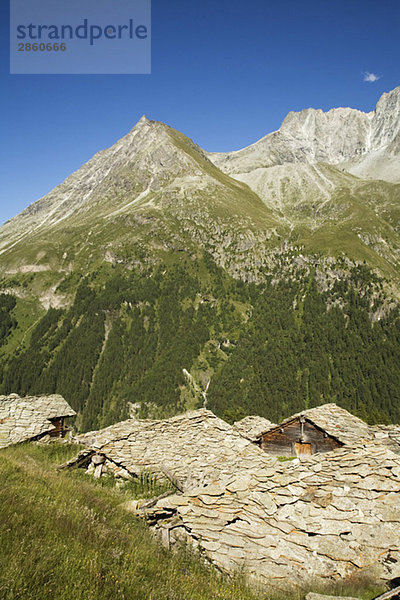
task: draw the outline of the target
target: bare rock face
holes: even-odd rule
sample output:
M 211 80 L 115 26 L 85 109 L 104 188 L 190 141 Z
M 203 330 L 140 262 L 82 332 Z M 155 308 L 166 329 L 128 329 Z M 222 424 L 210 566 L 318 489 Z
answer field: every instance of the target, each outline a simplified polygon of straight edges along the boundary
M 332 165 L 346 164 L 349 172 L 360 176 L 378 178 L 377 168 L 369 173 L 369 158 L 381 159 L 385 156 L 389 160 L 397 155 L 396 163 L 397 169 L 391 169 L 391 174 L 386 174 L 387 181 L 400 181 L 400 158 L 398 154 L 400 123 L 400 86 L 389 93 L 382 95 L 374 112 L 366 113 L 350 108 L 342 108 L 332 109 L 327 112 L 310 108 L 299 112 L 290 112 L 284 120 L 280 129 L 268 135 L 249 147 L 236 152 L 211 154 L 210 158 L 225 172 L 238 175 L 264 168 L 287 164 L 315 164 L 322 162 Z

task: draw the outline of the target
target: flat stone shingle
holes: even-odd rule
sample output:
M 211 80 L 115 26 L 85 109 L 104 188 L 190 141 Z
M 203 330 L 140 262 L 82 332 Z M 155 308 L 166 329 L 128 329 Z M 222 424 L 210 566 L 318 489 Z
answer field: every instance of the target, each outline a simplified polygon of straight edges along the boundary
M 144 469 L 166 474 L 182 483 L 178 488 L 184 492 L 161 500 L 141 512 L 161 535 L 162 540 L 169 544 L 185 540 L 200 548 L 217 567 L 228 572 L 243 569 L 252 577 L 278 587 L 296 584 L 318 583 L 366 574 L 377 580 L 386 580 L 400 576 L 400 457 L 388 447 L 389 434 L 396 435 L 396 428 L 371 427 L 333 404 L 303 412 L 329 433 L 341 439 L 345 446 L 333 451 L 283 462 L 265 453 L 229 425 L 205 409 L 194 411 L 163 421 L 140 421 L 132 419 L 100 431 L 86 434 L 79 440 L 89 446 L 72 464 L 104 457 L 104 467 L 117 474 L 139 475 Z
M 252 441 L 256 441 L 259 436 L 265 432 L 277 426 L 267 419 L 263 417 L 257 416 L 248 416 L 234 423 L 233 426 L 242 436 Z
M 293 585 L 322 584 L 328 580 L 339 581 L 347 577 L 368 576 L 384 581 L 400 576 L 400 458 L 386 447 L 370 441 L 357 448 L 346 447 L 302 460 L 275 463 L 273 473 L 269 468 L 266 476 L 250 467 L 218 480 L 218 488 L 206 486 L 164 499 L 142 513 L 157 531 L 164 531 L 163 539 L 171 543 L 184 539 L 200 548 L 217 567 L 225 571 L 244 569 L 249 575 L 270 585 L 287 588 Z
M 140 420 L 131 419 L 97 432 L 86 433 L 78 438 L 79 442 L 87 446 L 93 451 L 104 455 L 112 465 L 117 465 L 132 475 L 137 475 L 146 470 L 165 474 L 176 480 L 185 489 L 204 483 L 216 480 L 223 475 L 238 471 L 249 461 L 254 469 L 265 469 L 268 464 L 274 463 L 276 459 L 267 455 L 263 451 L 241 435 L 227 423 L 214 415 L 211 411 L 200 409 L 162 421 Z

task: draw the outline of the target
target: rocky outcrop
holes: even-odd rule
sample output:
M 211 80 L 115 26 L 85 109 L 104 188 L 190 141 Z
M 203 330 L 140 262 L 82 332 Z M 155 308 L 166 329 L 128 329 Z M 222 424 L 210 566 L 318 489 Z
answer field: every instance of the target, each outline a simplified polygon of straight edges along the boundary
M 367 113 L 348 108 L 338 108 L 327 111 L 308 109 L 288 114 L 278 131 L 269 134 L 250 146 L 235 152 L 211 153 L 210 158 L 223 172 L 248 185 L 279 218 L 283 218 L 291 227 L 288 242 L 298 241 L 297 227 L 302 239 L 305 226 L 314 234 L 321 227 L 321 244 L 325 251 L 328 247 L 333 257 L 336 253 L 335 237 L 343 226 L 351 236 L 361 234 L 343 253 L 352 257 L 360 241 L 385 260 L 398 264 L 398 233 L 394 224 L 398 221 L 391 214 L 399 191 L 391 184 L 400 182 L 400 86 L 380 98 L 374 111 Z M 359 211 L 366 217 L 366 206 L 370 209 L 374 225 L 365 218 L 360 222 L 357 216 Z M 377 215 L 385 215 L 385 223 L 375 221 Z M 348 219 L 354 214 L 354 226 Z M 310 240 L 307 232 L 305 239 Z
M 158 265 L 165 254 L 184 252 L 193 258 L 205 249 L 221 267 L 234 277 L 249 282 L 259 282 L 276 269 L 276 260 L 282 249 L 295 252 L 288 261 L 295 267 L 294 256 L 302 248 L 310 257 L 321 252 L 330 257 L 342 252 L 354 260 L 366 260 L 391 278 L 393 266 L 398 265 L 400 253 L 396 211 L 398 190 L 386 181 L 400 181 L 399 141 L 400 87 L 381 97 L 375 112 L 367 113 L 342 107 L 328 111 L 308 109 L 299 113 L 289 113 L 280 129 L 244 150 L 223 154 L 208 154 L 182 134 L 161 123 L 142 118 L 130 132 L 110 148 L 100 152 L 53 190 L 0 228 L 0 273 L 45 268 L 57 273 L 57 285 L 64 270 L 90 273 L 101 260 L 131 268 Z M 50 292 L 50 302 L 46 297 L 51 277 L 38 277 L 44 306 L 62 307 L 63 300 Z M 30 289 L 34 296 L 39 292 L 37 284 Z M 279 278 L 287 278 L 287 270 L 278 273 Z M 373 180 L 369 188 L 364 179 Z M 364 218 L 366 206 L 369 218 Z
M 400 160 L 398 154 L 398 138 L 400 130 L 400 86 L 380 98 L 375 111 L 368 113 L 349 108 L 336 108 L 325 112 L 311 108 L 298 112 L 290 112 L 284 120 L 279 130 L 269 134 L 254 144 L 236 152 L 210 154 L 211 158 L 219 168 L 230 174 L 256 173 L 257 169 L 262 169 L 289 164 L 308 164 L 327 163 L 331 165 L 345 165 L 348 171 L 362 177 L 380 178 L 374 161 L 394 158 L 397 153 L 397 159 L 391 166 L 387 173 L 388 181 L 400 181 Z

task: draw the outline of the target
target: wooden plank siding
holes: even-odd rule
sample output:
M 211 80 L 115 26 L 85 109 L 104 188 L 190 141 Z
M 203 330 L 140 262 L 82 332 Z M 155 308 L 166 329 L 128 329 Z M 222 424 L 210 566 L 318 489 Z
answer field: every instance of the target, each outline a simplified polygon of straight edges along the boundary
M 344 445 L 333 437 L 329 435 L 306 418 L 298 417 L 297 418 L 262 435 L 260 439 L 260 445 L 263 450 L 269 454 L 280 456 L 294 456 L 306 454 L 313 454 L 317 452 L 327 452 L 343 446 Z
M 57 437 L 61 438 L 65 436 L 65 434 L 68 429 L 65 425 L 65 418 L 61 417 L 60 418 L 50 419 L 51 422 L 55 428 L 49 432 L 50 437 Z

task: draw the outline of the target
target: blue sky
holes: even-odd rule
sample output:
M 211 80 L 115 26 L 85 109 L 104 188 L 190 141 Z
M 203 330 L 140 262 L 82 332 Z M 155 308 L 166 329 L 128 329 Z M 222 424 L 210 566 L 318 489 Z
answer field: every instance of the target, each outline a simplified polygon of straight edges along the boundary
M 163 121 L 180 130 L 208 150 L 233 150 L 246 146 L 279 127 L 287 112 L 310 107 L 328 109 L 337 106 L 349 106 L 367 111 L 372 110 L 381 94 L 400 85 L 400 2 L 396 0 L 246 0 L 152 0 L 152 74 L 116 76 L 9 75 L 9 17 L 8 0 L 0 0 L 0 121 L 1 125 L 0 188 L 0 223 L 12 217 L 32 202 L 47 193 L 101 149 L 111 145 L 130 130 L 144 113 L 150 118 Z M 376 81 L 363 81 L 366 72 L 380 76 Z

